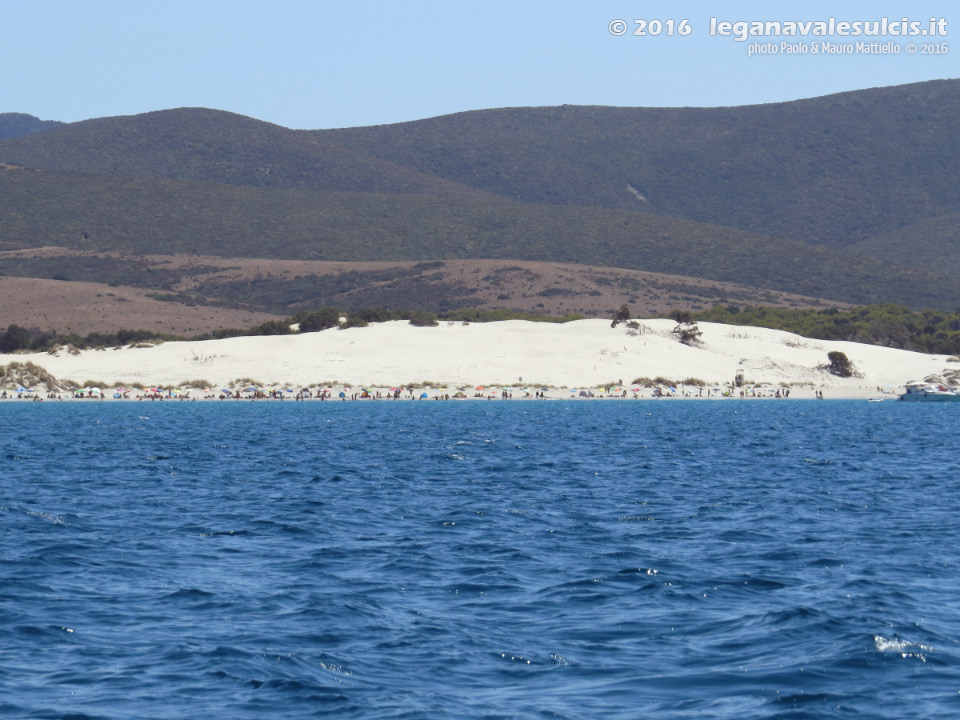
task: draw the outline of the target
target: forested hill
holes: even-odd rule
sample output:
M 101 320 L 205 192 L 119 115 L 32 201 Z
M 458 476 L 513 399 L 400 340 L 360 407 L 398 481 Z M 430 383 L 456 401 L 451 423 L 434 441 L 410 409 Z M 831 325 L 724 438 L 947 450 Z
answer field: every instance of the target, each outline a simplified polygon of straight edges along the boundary
M 960 308 L 957 220 L 960 211 L 960 80 L 941 80 L 767 105 L 718 108 L 545 107 L 483 110 L 393 125 L 335 130 L 294 130 L 220 110 L 185 108 L 57 125 L 14 114 L 0 115 L 0 130 L 20 136 L 0 140 L 0 197 L 4 198 L 0 251 L 54 245 L 85 250 L 327 260 L 430 260 L 487 258 L 586 263 L 703 278 L 851 303 L 895 302 L 912 307 Z
M 49 129 L 64 124 L 58 121 L 44 121 L 31 115 L 20 113 L 0 113 L 0 140 L 15 138 Z
M 945 80 L 864 90 L 790 102 L 738 107 L 704 108 L 626 108 L 573 106 L 482 110 L 399 124 L 314 132 L 315 136 L 430 174 L 525 202 L 598 206 L 664 214 L 837 248 L 960 209 L 960 80 Z

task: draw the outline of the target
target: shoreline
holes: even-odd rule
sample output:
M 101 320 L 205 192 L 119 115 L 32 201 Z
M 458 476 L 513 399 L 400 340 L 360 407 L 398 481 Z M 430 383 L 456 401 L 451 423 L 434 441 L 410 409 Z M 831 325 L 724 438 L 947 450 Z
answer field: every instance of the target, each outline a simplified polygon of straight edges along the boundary
M 178 396 L 159 398 L 141 397 L 117 398 L 110 396 L 80 397 L 64 394 L 60 397 L 29 395 L 0 398 L 0 405 L 44 402 L 96 403 L 100 402 L 130 404 L 135 403 L 172 403 L 195 402 L 225 404 L 259 403 L 282 404 L 298 404 L 302 402 L 316 404 L 321 402 L 348 403 L 407 404 L 411 402 L 506 402 L 510 403 L 527 402 L 656 402 L 672 403 L 683 402 L 803 402 L 817 400 L 854 400 L 876 402 L 899 402 L 899 394 L 851 394 L 817 397 L 811 393 L 789 397 L 753 396 L 685 396 L 667 396 L 659 397 L 644 395 L 624 397 L 606 396 L 585 397 L 565 396 L 549 396 L 542 398 L 532 398 L 468 397 L 464 398 L 433 396 L 425 398 L 412 397 L 392 398 L 329 398 L 323 401 L 316 397 L 299 400 L 292 397 L 282 398 L 221 398 L 217 396 Z

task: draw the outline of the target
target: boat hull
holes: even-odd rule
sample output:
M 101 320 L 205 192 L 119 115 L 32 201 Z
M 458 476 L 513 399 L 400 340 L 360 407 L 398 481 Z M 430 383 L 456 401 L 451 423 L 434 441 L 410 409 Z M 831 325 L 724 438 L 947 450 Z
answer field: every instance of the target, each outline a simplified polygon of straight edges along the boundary
M 960 393 L 936 391 L 931 392 L 927 391 L 920 391 L 916 392 L 912 392 L 901 395 L 899 399 L 906 402 L 960 402 Z

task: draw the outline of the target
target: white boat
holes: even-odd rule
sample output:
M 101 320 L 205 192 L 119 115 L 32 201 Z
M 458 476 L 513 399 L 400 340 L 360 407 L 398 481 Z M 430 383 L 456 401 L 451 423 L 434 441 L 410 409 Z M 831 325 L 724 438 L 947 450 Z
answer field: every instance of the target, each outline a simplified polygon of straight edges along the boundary
M 906 392 L 900 395 L 899 399 L 902 401 L 931 402 L 960 401 L 960 391 L 950 388 L 946 386 L 927 383 L 911 383 L 906 385 Z

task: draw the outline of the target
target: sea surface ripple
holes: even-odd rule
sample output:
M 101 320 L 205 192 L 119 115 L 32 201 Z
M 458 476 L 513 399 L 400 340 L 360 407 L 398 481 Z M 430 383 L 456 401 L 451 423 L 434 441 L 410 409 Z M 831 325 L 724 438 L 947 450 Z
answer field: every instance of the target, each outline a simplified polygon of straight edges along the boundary
M 0 419 L 0 717 L 87 720 L 139 718 L 605 718 L 958 718 L 960 713 L 960 473 L 956 443 L 960 405 L 912 405 L 885 401 L 483 401 L 471 402 L 3 403 Z

